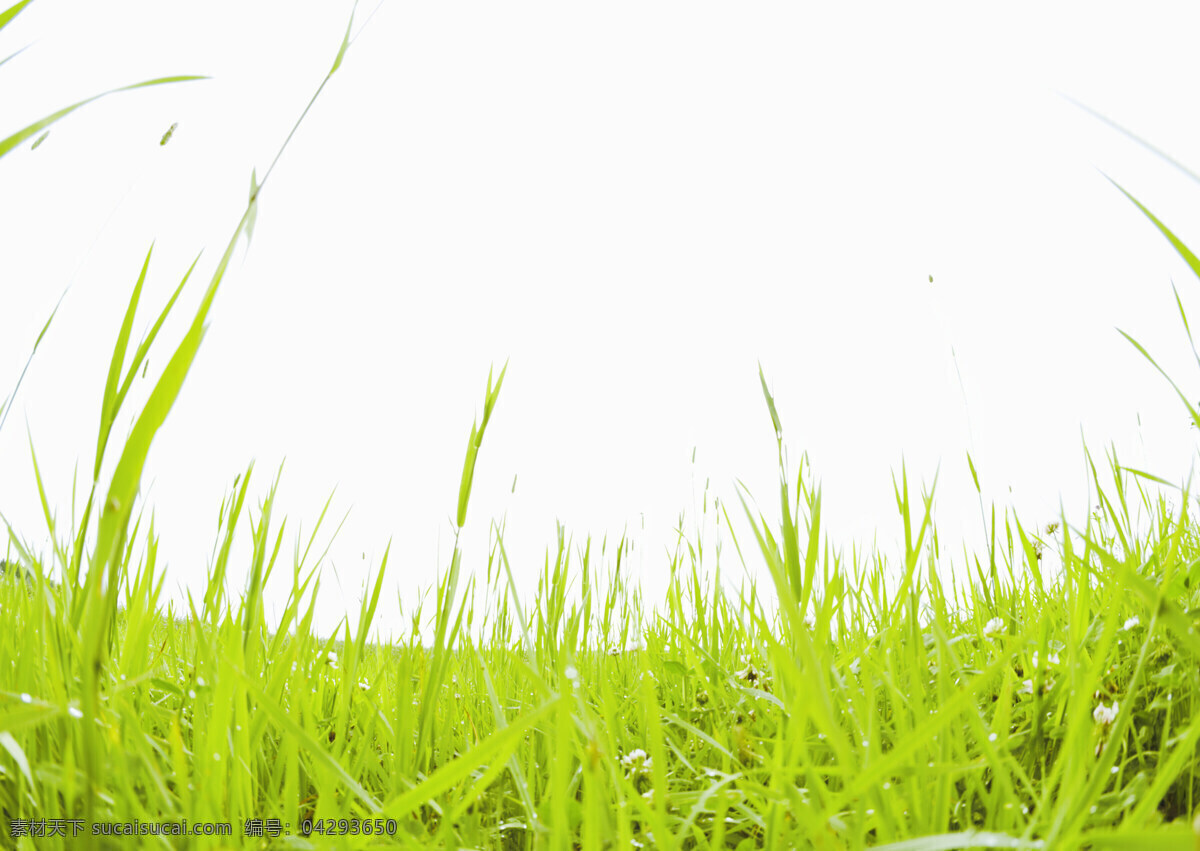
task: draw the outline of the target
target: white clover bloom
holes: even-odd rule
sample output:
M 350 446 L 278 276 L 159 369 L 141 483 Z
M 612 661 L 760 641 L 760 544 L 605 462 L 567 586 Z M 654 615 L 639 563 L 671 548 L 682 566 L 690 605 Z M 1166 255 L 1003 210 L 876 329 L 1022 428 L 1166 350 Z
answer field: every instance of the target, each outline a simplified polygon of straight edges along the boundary
M 1111 725 L 1116 719 L 1119 709 L 1118 701 L 1114 701 L 1111 707 L 1106 707 L 1102 702 L 1093 710 L 1093 718 L 1096 723 L 1105 726 Z
M 635 764 L 641 764 L 650 758 L 645 750 L 638 748 L 623 756 L 621 761 L 624 766 L 631 766 Z
M 741 670 L 735 673 L 736 677 L 749 683 L 754 684 L 762 679 L 762 673 L 751 663 L 747 662 L 745 667 Z
M 1004 630 L 1004 624 L 1002 619 L 998 617 L 990 619 L 985 625 L 983 632 L 984 636 L 1000 633 Z
M 1060 664 L 1060 656 L 1056 653 L 1049 653 L 1046 659 L 1047 665 L 1056 665 Z M 1032 665 L 1035 669 L 1038 668 L 1040 663 L 1038 651 L 1035 650 L 1032 655 Z
M 1018 693 L 1021 694 L 1028 694 L 1032 695 L 1034 692 L 1033 682 L 1030 678 L 1023 681 L 1022 686 Z M 1054 687 L 1055 683 L 1054 679 L 1047 678 L 1043 684 L 1042 689 L 1042 694 L 1046 694 Z
M 653 768 L 653 760 L 643 749 L 637 748 L 622 757 L 621 764 L 633 775 L 648 773 Z
M 1140 624 L 1140 619 L 1136 615 L 1126 620 L 1122 628 L 1126 631 L 1132 630 Z
M 653 768 L 653 759 L 642 749 L 638 748 L 625 755 L 620 761 L 626 772 L 626 777 L 635 784 L 636 788 L 641 790 L 651 783 L 651 772 Z
M 359 688 L 365 691 L 369 690 L 370 686 L 368 679 L 364 676 L 358 683 Z
M 814 629 L 816 625 L 816 619 L 813 613 L 810 612 L 805 615 L 804 620 L 805 625 L 810 629 Z

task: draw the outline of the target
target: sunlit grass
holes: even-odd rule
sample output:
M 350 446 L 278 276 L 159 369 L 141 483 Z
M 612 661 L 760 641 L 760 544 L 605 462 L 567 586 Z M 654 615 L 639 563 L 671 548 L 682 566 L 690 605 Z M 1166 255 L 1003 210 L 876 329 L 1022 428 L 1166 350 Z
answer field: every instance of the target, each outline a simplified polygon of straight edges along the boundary
M 131 332 L 153 256 L 144 257 L 110 358 L 86 509 L 65 528 L 55 517 L 39 473 L 35 482 L 52 546 L 40 553 L 10 526 L 0 598 L 0 847 L 126 847 L 130 839 L 16 837 L 16 828 L 58 819 L 109 822 L 229 822 L 231 838 L 142 839 L 162 847 L 194 847 L 697 848 L 1195 848 L 1200 771 L 1200 537 L 1189 490 L 1123 467 L 1115 456 L 1091 468 L 1097 510 L 1033 528 L 982 504 L 989 546 L 955 571 L 936 540 L 932 489 L 916 495 L 902 469 L 894 485 L 903 551 L 843 553 L 821 531 L 821 491 L 806 463 L 788 467 L 782 425 L 764 374 L 759 379 L 779 450 L 778 510 L 767 516 L 743 492 L 736 511 L 708 497 L 665 564 L 671 575 L 664 600 L 645 601 L 628 576 L 628 541 L 573 541 L 562 529 L 531 590 L 518 586 L 500 525 L 492 523 L 490 551 L 468 561 L 457 542 L 429 595 L 408 610 L 402 637 L 383 644 L 370 639 L 392 548 L 376 568 L 357 615 L 323 638 L 313 628 L 326 514 L 306 536 L 293 535 L 274 511 L 278 477 L 255 504 L 253 467 L 237 478 L 220 509 L 220 530 L 204 589 L 181 612 L 164 605 L 156 535 L 137 498 L 144 460 L 188 373 L 233 250 L 250 230 L 268 173 L 258 181 L 191 322 L 120 445 L 111 441 L 113 424 L 195 265 L 189 269 L 143 341 L 130 351 Z M 455 516 L 460 532 L 468 520 L 476 459 L 502 390 L 504 370 L 488 377 L 481 417 L 470 429 Z M 253 542 L 245 587 L 232 589 L 226 579 L 236 536 Z M 291 577 L 281 615 L 268 620 L 262 589 L 277 574 Z M 1199 276 L 1200 265 L 1180 240 L 1142 208 Z M 730 582 L 763 568 L 771 586 Z M 248 836 L 274 820 L 284 836 Z M 349 28 L 328 75 L 338 71 L 350 40 Z M 1041 569 L 1045 552 L 1056 553 L 1055 570 Z

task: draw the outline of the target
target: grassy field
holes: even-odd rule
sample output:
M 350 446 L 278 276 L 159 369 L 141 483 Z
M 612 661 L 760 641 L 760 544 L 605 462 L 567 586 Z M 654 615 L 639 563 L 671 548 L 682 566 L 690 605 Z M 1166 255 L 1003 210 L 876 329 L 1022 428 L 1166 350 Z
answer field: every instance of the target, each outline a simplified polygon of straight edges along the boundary
M 1097 509 L 1035 530 L 980 503 L 990 540 L 985 550 L 950 572 L 931 523 L 932 493 L 913 494 L 903 471 L 895 481 L 904 551 L 843 553 L 822 536 L 820 491 L 807 470 L 786 467 L 782 425 L 763 377 L 764 411 L 777 432 L 781 474 L 777 516 L 705 502 L 741 563 L 765 565 L 770 588 L 723 580 L 720 552 L 700 526 L 680 539 L 665 600 L 645 601 L 627 578 L 627 541 L 573 545 L 562 533 L 531 597 L 518 591 L 497 526 L 485 564 L 465 564 L 458 545 L 404 638 L 382 646 L 369 638 L 388 563 L 385 555 L 354 623 L 323 639 L 311 628 L 321 563 L 317 530 L 291 544 L 273 511 L 275 485 L 252 507 L 250 468 L 226 498 L 207 588 L 181 613 L 164 606 L 156 536 L 136 498 L 147 451 L 181 390 L 232 253 L 250 231 L 267 174 L 253 179 L 247 204 L 188 330 L 176 344 L 123 445 L 108 440 L 138 374 L 179 289 L 136 349 L 128 345 L 150 257 L 146 256 L 111 356 L 86 511 L 67 528 L 57 526 L 39 479 L 52 551 L 35 552 L 11 526 L 0 596 L 0 847 L 296 848 L 885 848 L 924 851 L 964 848 L 1200 849 L 1200 711 L 1200 536 L 1189 492 L 1123 467 L 1115 457 L 1091 466 Z M 489 374 L 481 417 L 471 429 L 456 513 L 460 531 L 467 522 L 475 462 L 505 377 Z M 254 541 L 248 584 L 231 590 L 226 574 L 233 538 L 240 533 Z M 280 620 L 267 622 L 262 589 L 278 574 L 290 575 L 292 591 Z M 0 141 L 0 157 L 43 132 L 66 110 Z M 1143 208 L 1199 277 L 1200 260 Z M 350 41 L 348 29 L 329 74 L 337 72 Z M 185 826 L 192 836 L 161 836 L 151 831 Z M 26 4 L 0 12 L 0 30 Z

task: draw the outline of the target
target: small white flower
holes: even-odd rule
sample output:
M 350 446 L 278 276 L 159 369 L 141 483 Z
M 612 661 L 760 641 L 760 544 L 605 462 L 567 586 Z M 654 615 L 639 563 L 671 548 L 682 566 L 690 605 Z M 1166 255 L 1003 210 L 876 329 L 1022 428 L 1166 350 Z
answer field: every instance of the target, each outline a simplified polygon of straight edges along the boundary
M 983 632 L 985 636 L 1000 633 L 1004 630 L 1004 624 L 1002 619 L 998 617 L 990 619 L 985 625 Z
M 816 624 L 816 619 L 814 614 L 810 612 L 805 615 L 804 620 L 805 625 L 810 629 L 814 629 Z
M 1056 665 L 1060 664 L 1060 656 L 1056 653 L 1049 653 L 1046 659 L 1047 665 Z M 1040 663 L 1038 651 L 1035 650 L 1032 656 L 1032 665 L 1035 669 L 1039 667 Z
M 630 766 L 636 764 L 640 764 L 644 762 L 649 758 L 645 750 L 638 748 L 623 756 L 621 761 L 623 765 Z
M 1126 631 L 1132 630 L 1140 624 L 1140 619 L 1136 615 L 1126 620 L 1122 628 Z
M 735 673 L 736 677 L 749 683 L 754 684 L 762 678 L 762 673 L 751 663 L 746 663 L 746 666 L 741 670 Z
M 621 763 L 627 770 L 631 776 L 635 776 L 648 773 L 653 768 L 653 760 L 643 749 L 639 748 L 630 752 L 621 758 Z
M 1094 709 L 1093 714 L 1094 721 L 1098 724 L 1105 726 L 1111 725 L 1116 719 L 1119 709 L 1119 704 L 1115 700 L 1111 707 L 1106 707 L 1102 702 Z
M 328 664 L 332 665 L 336 665 L 338 661 L 338 657 L 336 652 L 331 650 L 327 655 L 327 660 Z
M 368 679 L 364 676 L 358 683 L 359 688 L 365 691 L 369 690 L 370 686 Z
M 1023 681 L 1022 686 L 1018 693 L 1031 695 L 1034 693 L 1033 682 L 1030 678 Z M 1043 682 L 1042 694 L 1048 693 L 1054 687 L 1055 683 L 1053 679 L 1048 678 Z

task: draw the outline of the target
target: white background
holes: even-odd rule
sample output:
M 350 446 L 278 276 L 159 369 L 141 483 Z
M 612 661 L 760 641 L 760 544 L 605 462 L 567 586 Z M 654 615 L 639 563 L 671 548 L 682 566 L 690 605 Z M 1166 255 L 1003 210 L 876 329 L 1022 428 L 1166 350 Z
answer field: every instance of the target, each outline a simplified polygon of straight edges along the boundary
M 1009 4 L 992 15 L 953 4 L 817 8 L 809 4 L 386 2 L 368 22 L 263 192 L 254 240 L 231 264 L 196 365 L 152 451 L 142 491 L 155 516 L 172 600 L 203 587 L 222 495 L 252 458 L 256 504 L 286 455 L 277 515 L 290 515 L 282 574 L 299 526 L 307 533 L 336 484 L 328 532 L 352 509 L 324 567 L 320 625 L 333 628 L 393 539 L 381 628 L 400 631 L 397 596 L 409 606 L 447 561 L 465 442 L 492 364 L 510 369 L 478 463 L 466 539 L 468 569 L 484 568 L 489 520 L 505 517 L 516 575 L 531 590 L 559 519 L 577 539 L 631 531 L 649 598 L 660 594 L 679 512 L 698 505 L 706 480 L 737 519 L 735 476 L 776 516 L 776 446 L 756 375 L 761 361 L 777 398 L 793 463 L 807 451 L 824 486 L 826 523 L 835 544 L 872 541 L 893 554 L 900 533 L 890 477 L 905 461 L 915 491 L 939 469 L 937 516 L 944 550 L 978 542 L 982 522 L 965 455 L 971 451 L 988 500 L 1015 506 L 1029 527 L 1089 509 L 1082 440 L 1101 462 L 1110 441 L 1125 463 L 1182 481 L 1196 450 L 1181 403 L 1115 328 L 1141 339 L 1195 400 L 1200 388 L 1171 293 L 1172 279 L 1194 309 L 1198 281 L 1102 171 L 1137 195 L 1186 241 L 1200 242 L 1194 183 L 1060 96 L 1070 95 L 1194 166 L 1197 143 L 1196 7 L 1141 6 L 1136 16 L 1080 5 Z M 261 175 L 333 60 L 351 10 L 345 2 L 94 3 L 39 0 L 0 35 L 0 55 L 32 45 L 0 70 L 3 136 L 66 104 L 116 85 L 168 74 L 208 74 L 211 80 L 111 96 L 59 123 L 36 151 L 27 144 L 0 162 L 0 380 L 7 395 L 62 288 L 72 285 L 0 435 L 0 512 L 32 546 L 48 546 L 30 460 L 28 428 L 60 523 L 69 521 L 73 469 L 89 484 L 104 376 L 129 293 L 151 241 L 155 248 L 135 345 L 197 252 L 202 262 L 150 362 L 151 379 L 177 341 L 245 204 L 252 167 Z M 115 451 L 151 382 L 144 381 L 114 429 Z M 728 546 L 722 568 L 736 578 L 742 569 Z M 247 569 L 244 556 L 230 571 L 235 590 Z

